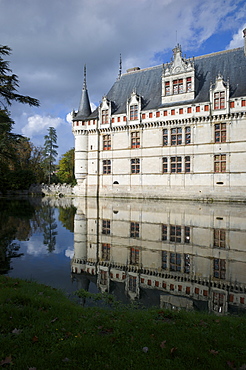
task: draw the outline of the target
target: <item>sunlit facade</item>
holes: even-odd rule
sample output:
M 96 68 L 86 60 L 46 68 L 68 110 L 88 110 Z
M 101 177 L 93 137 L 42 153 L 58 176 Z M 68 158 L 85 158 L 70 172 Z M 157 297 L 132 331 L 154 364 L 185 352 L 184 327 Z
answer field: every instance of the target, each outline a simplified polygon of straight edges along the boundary
M 75 173 L 78 185 L 74 192 L 81 196 L 100 196 L 121 197 L 220 200 L 246 200 L 245 190 L 246 180 L 246 47 L 214 53 L 193 58 L 185 58 L 179 44 L 173 50 L 173 58 L 169 63 L 145 69 L 133 68 L 120 75 L 97 109 L 91 113 L 86 83 L 84 83 L 79 111 L 73 115 L 73 131 L 75 138 Z

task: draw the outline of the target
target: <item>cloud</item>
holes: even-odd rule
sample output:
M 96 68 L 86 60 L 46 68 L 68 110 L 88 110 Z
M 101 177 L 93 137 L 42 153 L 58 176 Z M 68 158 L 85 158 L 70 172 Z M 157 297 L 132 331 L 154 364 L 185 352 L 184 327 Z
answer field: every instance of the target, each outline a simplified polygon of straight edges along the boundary
M 240 40 L 239 27 L 245 22 L 246 2 L 241 0 L 208 0 L 204 2 L 197 0 L 123 0 L 61 0 L 57 1 L 43 0 L 0 0 L 0 24 L 1 44 L 12 47 L 12 54 L 10 58 L 10 66 L 20 79 L 20 94 L 32 96 L 40 100 L 40 107 L 30 112 L 30 108 L 25 106 L 20 108 L 11 107 L 11 113 L 17 123 L 18 130 L 29 137 L 42 133 L 51 126 L 60 128 L 58 139 L 69 148 L 73 145 L 71 138 L 67 140 L 68 128 L 61 124 L 72 121 L 69 112 L 78 108 L 83 80 L 84 63 L 87 67 L 87 83 L 90 99 L 95 108 L 117 79 L 119 70 L 119 56 L 122 55 L 122 72 L 131 67 L 138 66 L 143 68 L 170 61 L 172 49 L 178 41 L 187 56 L 194 56 L 225 49 L 231 41 L 232 48 Z M 219 35 L 220 45 L 212 43 L 213 35 Z M 209 39 L 208 48 L 204 51 L 204 46 Z M 64 137 L 64 129 L 66 133 L 66 143 Z M 24 112 L 29 119 L 24 119 Z M 235 33 L 235 41 L 231 40 Z M 223 32 L 227 35 L 225 39 Z
M 246 27 L 246 22 L 238 31 L 238 32 L 233 35 L 232 39 L 227 47 L 227 49 L 231 49 L 241 47 L 243 46 L 244 42 L 242 35 L 243 35 L 243 31 Z
M 71 259 L 73 258 L 74 254 L 74 248 L 71 247 L 65 250 L 65 256 Z
M 36 114 L 36 115 L 28 117 L 27 121 L 29 122 L 22 128 L 22 134 L 30 138 L 38 134 L 38 135 L 46 132 L 49 127 L 52 127 L 56 128 L 63 123 L 64 123 L 64 119 L 57 117 L 56 118 L 49 116 L 43 116 Z

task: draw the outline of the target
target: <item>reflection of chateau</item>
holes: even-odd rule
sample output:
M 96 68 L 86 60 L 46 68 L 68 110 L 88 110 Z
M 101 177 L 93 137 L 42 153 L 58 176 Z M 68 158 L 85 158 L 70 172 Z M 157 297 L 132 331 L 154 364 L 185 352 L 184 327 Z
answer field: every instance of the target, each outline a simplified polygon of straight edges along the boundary
M 144 303 L 149 304 L 148 300 L 163 307 L 181 307 L 189 309 L 195 308 L 224 313 L 230 311 L 246 308 L 246 240 L 245 207 L 238 205 L 219 204 L 215 205 L 196 203 L 162 202 L 146 201 L 142 203 L 137 201 L 128 202 L 123 200 L 119 201 L 101 200 L 97 204 L 96 199 L 77 200 L 77 213 L 75 217 L 74 246 L 75 251 L 72 263 L 72 272 L 90 279 L 94 276 L 101 291 L 115 291 L 122 292 L 131 299 L 138 299 Z

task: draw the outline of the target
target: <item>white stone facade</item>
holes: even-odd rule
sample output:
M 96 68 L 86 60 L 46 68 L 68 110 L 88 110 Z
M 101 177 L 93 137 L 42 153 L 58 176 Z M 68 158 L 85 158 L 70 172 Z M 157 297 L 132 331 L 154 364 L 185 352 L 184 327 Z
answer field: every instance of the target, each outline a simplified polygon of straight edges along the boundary
M 78 186 L 76 190 L 78 196 L 157 198 L 246 201 L 246 59 L 243 48 L 220 52 L 191 59 L 183 59 L 179 44 L 174 50 L 174 61 L 165 65 L 144 69 L 135 69 L 123 75 L 115 83 L 96 111 L 86 117 L 79 110 L 73 121 L 73 131 L 75 138 L 75 169 Z

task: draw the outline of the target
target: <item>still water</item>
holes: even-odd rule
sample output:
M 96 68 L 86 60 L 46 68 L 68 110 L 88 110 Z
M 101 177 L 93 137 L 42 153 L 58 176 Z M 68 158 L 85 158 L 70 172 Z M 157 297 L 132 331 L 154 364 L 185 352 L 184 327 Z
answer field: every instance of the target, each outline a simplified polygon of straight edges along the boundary
M 0 273 L 15 277 L 37 281 L 61 289 L 69 294 L 81 288 L 93 293 L 98 292 L 108 292 L 115 295 L 116 299 L 124 303 L 136 301 L 146 306 L 157 306 L 162 308 L 200 310 L 221 313 L 246 312 L 246 206 L 242 204 L 210 204 L 194 202 L 142 201 L 138 200 L 80 199 L 32 198 L 28 199 L 0 199 Z

